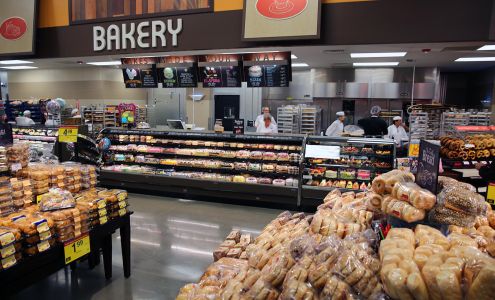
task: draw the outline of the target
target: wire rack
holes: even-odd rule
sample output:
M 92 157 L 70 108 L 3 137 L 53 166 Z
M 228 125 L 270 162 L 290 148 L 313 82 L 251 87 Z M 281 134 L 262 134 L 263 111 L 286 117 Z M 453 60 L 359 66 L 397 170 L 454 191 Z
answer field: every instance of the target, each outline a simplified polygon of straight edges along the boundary
M 286 133 L 291 134 L 298 133 L 299 129 L 299 110 L 298 106 L 291 105 L 282 106 L 277 108 L 277 125 L 279 133 Z

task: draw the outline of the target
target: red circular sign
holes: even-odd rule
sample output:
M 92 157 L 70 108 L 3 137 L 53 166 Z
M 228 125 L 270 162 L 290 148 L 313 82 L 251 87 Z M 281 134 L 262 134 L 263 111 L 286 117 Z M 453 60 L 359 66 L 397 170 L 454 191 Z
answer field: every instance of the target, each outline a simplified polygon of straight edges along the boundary
M 25 33 L 27 29 L 27 25 L 25 20 L 19 17 L 11 17 L 2 22 L 0 26 L 0 35 L 4 38 L 10 40 L 15 40 L 21 38 Z
M 308 4 L 308 0 L 257 0 L 256 7 L 257 11 L 262 15 L 268 18 L 273 19 L 285 19 L 292 18 L 298 15 L 305 10 Z

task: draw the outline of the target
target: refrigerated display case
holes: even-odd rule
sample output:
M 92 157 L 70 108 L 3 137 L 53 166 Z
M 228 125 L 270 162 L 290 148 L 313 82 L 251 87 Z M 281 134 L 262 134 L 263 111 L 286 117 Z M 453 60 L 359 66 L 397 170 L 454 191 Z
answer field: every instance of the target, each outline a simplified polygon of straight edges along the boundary
M 344 191 L 354 191 L 359 192 L 368 190 L 371 186 L 371 182 L 375 176 L 389 171 L 394 168 L 395 156 L 395 145 L 393 140 L 385 139 L 351 138 L 344 138 L 315 136 L 311 136 L 306 139 L 305 150 L 303 160 L 301 195 L 301 201 L 300 206 L 305 209 L 309 207 L 315 207 L 322 203 L 322 199 L 334 188 L 338 188 Z
M 101 183 L 105 186 L 119 187 L 197 197 L 209 197 L 227 199 L 233 204 L 239 201 L 279 205 L 293 207 L 297 206 L 301 172 L 301 160 L 305 136 L 301 135 L 279 135 L 271 136 L 253 134 L 237 135 L 225 133 L 151 130 L 127 130 L 115 128 L 108 128 L 103 130 L 100 137 L 107 137 L 111 142 L 108 152 L 104 156 L 104 161 L 100 176 Z

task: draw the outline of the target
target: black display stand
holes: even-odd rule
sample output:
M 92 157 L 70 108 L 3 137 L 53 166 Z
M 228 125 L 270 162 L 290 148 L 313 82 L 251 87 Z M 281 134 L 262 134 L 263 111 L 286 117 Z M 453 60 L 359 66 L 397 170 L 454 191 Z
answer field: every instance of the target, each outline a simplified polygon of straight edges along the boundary
M 57 243 L 50 249 L 32 257 L 25 257 L 13 267 L 6 270 L 0 271 L 0 280 L 2 288 L 0 290 L 0 299 L 4 299 L 19 292 L 23 289 L 47 277 L 65 267 L 70 266 L 65 264 L 64 253 L 64 248 L 62 244 Z M 102 251 L 105 274 L 105 279 L 110 279 L 112 275 L 112 235 L 116 230 L 120 230 L 124 275 L 127 279 L 131 274 L 130 263 L 131 248 L 130 244 L 130 216 L 132 212 L 126 215 L 109 221 L 103 225 L 98 226 L 90 231 L 91 252 L 86 256 L 78 260 L 80 261 L 87 257 L 91 269 L 99 262 L 100 250 Z M 70 264 L 71 269 L 74 270 L 77 265 L 77 261 Z

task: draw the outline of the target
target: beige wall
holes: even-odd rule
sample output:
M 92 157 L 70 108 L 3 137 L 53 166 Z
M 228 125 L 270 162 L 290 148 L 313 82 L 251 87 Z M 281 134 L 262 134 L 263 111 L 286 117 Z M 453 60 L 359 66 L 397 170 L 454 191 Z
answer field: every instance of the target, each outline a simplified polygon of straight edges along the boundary
M 203 100 L 193 102 L 189 96 L 193 94 L 193 89 L 189 87 L 186 91 L 186 107 L 187 123 L 194 124 L 198 127 L 203 127 L 208 129 L 209 121 L 210 116 L 214 117 L 213 108 L 214 103 L 213 96 L 213 89 L 199 88 L 194 88 L 194 93 L 199 94 L 205 94 Z M 193 104 L 194 106 L 194 117 L 193 114 Z
M 8 72 L 9 90 L 10 99 L 22 99 L 55 98 L 59 97 L 65 99 L 70 105 L 74 105 L 78 99 L 81 106 L 101 104 L 116 104 L 124 102 L 133 102 L 144 106 L 147 102 L 147 89 L 126 89 L 123 81 L 121 69 L 81 67 L 79 68 L 53 69 L 47 69 L 12 71 Z

